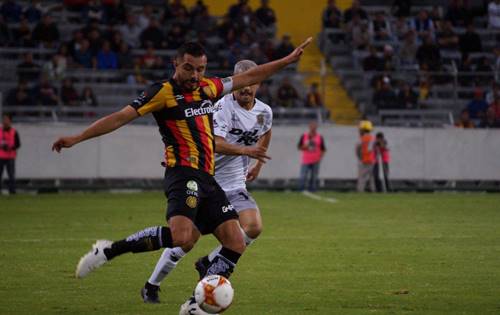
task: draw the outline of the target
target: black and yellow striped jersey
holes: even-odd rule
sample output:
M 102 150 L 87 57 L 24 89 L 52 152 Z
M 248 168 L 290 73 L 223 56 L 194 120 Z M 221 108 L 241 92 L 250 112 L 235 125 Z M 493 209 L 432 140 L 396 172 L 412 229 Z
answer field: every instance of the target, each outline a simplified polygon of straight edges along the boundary
M 215 167 L 214 163 L 215 147 L 213 128 L 213 113 L 215 109 L 212 101 L 229 92 L 231 87 L 231 79 L 203 78 L 196 90 L 189 92 L 182 91 L 180 86 L 172 79 L 166 82 L 154 83 L 140 95 L 137 99 L 133 101 L 132 105 L 141 116 L 151 112 L 157 122 L 165 147 L 165 157 L 167 167 L 184 166 L 200 170 L 213 175 Z

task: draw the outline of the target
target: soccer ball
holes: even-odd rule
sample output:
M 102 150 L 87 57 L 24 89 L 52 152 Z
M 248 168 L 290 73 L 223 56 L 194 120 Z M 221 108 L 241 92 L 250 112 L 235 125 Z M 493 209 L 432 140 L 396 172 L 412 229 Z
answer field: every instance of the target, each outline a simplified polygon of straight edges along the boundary
M 223 312 L 231 305 L 234 294 L 234 291 L 229 280 L 222 276 L 218 275 L 210 275 L 199 281 L 195 289 L 195 299 L 201 309 L 210 314 L 214 314 Z

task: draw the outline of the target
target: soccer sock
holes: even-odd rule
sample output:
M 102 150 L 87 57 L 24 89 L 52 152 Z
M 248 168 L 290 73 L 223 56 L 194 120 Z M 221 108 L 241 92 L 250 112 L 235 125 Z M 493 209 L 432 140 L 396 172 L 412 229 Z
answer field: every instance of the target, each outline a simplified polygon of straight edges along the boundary
M 117 256 L 131 252 L 135 253 L 158 250 L 158 249 L 166 247 L 172 247 L 172 239 L 170 230 L 168 227 L 157 226 L 153 227 L 149 227 L 131 235 L 125 239 L 114 242 L 111 247 L 104 249 L 104 253 L 109 261 L 110 260 Z
M 242 228 L 240 228 L 242 235 L 243 235 L 246 246 L 248 246 L 252 244 L 256 239 L 249 237 Z M 222 248 L 222 245 L 220 245 L 214 249 L 208 256 L 208 260 L 211 262 L 219 253 Z
M 229 278 L 233 271 L 236 264 L 241 256 L 242 255 L 225 247 L 224 246 L 216 256 L 211 262 L 207 270 L 206 276 L 215 274 L 220 275 Z
M 161 281 L 163 281 L 168 274 L 175 268 L 178 262 L 186 253 L 179 247 L 165 249 L 157 263 L 154 270 L 149 279 L 148 282 L 149 283 L 156 286 L 160 286 Z

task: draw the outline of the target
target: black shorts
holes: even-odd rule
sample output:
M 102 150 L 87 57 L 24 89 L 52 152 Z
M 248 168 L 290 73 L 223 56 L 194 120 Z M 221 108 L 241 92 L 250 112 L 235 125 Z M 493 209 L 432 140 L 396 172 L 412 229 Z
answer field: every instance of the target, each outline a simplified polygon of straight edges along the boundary
M 167 212 L 166 216 L 168 221 L 172 216 L 182 215 L 187 217 L 192 220 L 195 225 L 202 234 L 209 234 L 213 232 L 217 226 L 226 221 L 232 219 L 238 219 L 238 215 L 228 200 L 224 192 L 211 175 L 191 168 L 179 166 L 165 169 L 164 188 L 165 194 L 168 200 Z

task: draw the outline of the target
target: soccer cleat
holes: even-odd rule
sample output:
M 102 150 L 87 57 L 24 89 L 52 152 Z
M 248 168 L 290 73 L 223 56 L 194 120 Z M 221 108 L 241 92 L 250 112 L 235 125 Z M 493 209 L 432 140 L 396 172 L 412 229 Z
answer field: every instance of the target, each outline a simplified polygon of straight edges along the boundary
M 208 260 L 208 256 L 206 256 L 199 258 L 195 263 L 195 268 L 199 274 L 199 278 L 200 280 L 204 278 L 206 275 L 208 268 L 210 264 L 210 261 Z
M 180 310 L 179 315 L 210 315 L 210 314 L 202 310 L 197 303 L 194 297 L 195 296 L 191 296 L 183 305 L 182 303 Z M 219 314 L 214 314 L 217 315 Z
M 83 278 L 87 276 L 93 270 L 98 268 L 107 262 L 107 258 L 104 253 L 104 248 L 110 248 L 113 242 L 108 240 L 99 240 L 92 246 L 92 250 L 83 256 L 81 258 L 77 266 L 75 274 L 76 278 Z
M 146 303 L 155 304 L 159 304 L 160 302 L 158 291 L 160 291 L 160 287 L 146 283 L 144 287 L 141 290 L 141 296 L 145 304 Z

